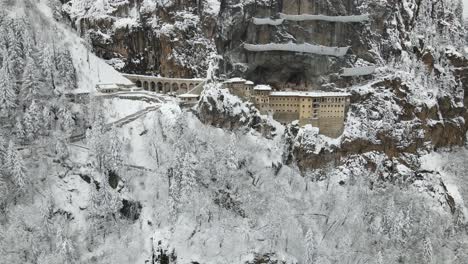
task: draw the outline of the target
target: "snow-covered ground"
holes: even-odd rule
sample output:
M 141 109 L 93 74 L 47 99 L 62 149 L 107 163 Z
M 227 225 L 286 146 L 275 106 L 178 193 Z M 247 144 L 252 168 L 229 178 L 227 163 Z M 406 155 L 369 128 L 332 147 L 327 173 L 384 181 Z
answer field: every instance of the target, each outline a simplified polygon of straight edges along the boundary
M 423 169 L 434 171 L 440 173 L 440 175 L 451 196 L 455 199 L 456 203 L 463 209 L 465 215 L 468 215 L 465 201 L 468 201 L 468 166 L 467 162 L 468 158 L 468 148 L 463 147 L 452 151 L 442 152 L 433 152 L 422 157 L 421 160 Z

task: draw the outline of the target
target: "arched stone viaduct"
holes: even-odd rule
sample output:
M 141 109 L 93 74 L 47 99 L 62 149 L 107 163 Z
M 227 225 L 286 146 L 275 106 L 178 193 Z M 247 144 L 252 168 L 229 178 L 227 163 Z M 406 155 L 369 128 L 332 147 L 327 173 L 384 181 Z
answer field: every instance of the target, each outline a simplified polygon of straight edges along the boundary
M 187 93 L 193 89 L 198 85 L 204 81 L 204 79 L 194 79 L 172 78 L 159 77 L 142 75 L 126 74 L 122 75 L 133 82 L 138 87 L 144 90 L 149 91 L 166 94 L 169 93 L 183 94 Z

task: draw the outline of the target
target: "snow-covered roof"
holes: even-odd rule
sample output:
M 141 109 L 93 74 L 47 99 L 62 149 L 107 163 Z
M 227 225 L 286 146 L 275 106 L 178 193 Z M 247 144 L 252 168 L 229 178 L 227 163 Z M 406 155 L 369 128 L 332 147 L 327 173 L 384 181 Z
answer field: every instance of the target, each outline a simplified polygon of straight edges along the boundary
M 226 83 L 239 83 L 243 82 L 244 83 L 248 81 L 242 78 L 236 77 L 237 78 L 232 78 L 225 81 L 223 82 Z
M 376 69 L 376 67 L 374 66 L 366 66 L 362 67 L 348 68 L 343 68 L 343 73 L 340 75 L 345 76 L 359 76 L 370 75 L 374 73 Z
M 332 56 L 341 57 L 345 55 L 348 51 L 349 47 L 330 47 L 318 45 L 313 45 L 308 43 L 298 44 L 290 42 L 288 43 L 280 43 L 258 44 L 244 44 L 244 48 L 249 51 L 257 52 L 272 51 L 283 51 L 296 52 L 309 53 L 328 56 Z
M 269 95 L 274 96 L 285 96 L 306 97 L 349 97 L 351 94 L 343 92 L 329 92 L 315 91 L 311 92 L 293 91 L 280 91 L 278 92 L 273 92 Z
M 102 89 L 119 89 L 119 86 L 117 84 L 113 83 L 111 84 L 97 84 L 97 88 Z
M 249 85 L 253 85 L 254 83 L 252 81 L 246 80 L 242 78 L 238 77 L 233 78 L 229 79 L 223 82 L 226 84 L 233 83 L 243 83 Z
M 68 91 L 65 91 L 64 94 L 88 94 L 90 93 L 89 89 L 79 88 L 71 90 Z
M 272 90 L 271 86 L 267 85 L 258 85 L 254 87 L 254 90 L 266 91 L 270 91 Z
M 192 94 L 182 94 L 177 97 L 182 98 L 198 98 L 199 96 L 200 95 Z

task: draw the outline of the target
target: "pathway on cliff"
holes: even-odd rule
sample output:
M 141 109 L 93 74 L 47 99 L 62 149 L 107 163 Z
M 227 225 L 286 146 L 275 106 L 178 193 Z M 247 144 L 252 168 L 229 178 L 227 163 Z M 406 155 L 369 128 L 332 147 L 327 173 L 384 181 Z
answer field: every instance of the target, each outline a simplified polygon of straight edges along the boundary
M 114 127 L 121 127 L 140 118 L 141 117 L 151 112 L 158 110 L 160 107 L 160 105 L 153 105 L 127 116 L 113 122 L 109 123 L 104 126 L 105 131 L 109 131 L 110 130 Z M 70 143 L 74 143 L 85 139 L 86 137 L 86 132 L 76 135 L 70 137 L 69 140 Z

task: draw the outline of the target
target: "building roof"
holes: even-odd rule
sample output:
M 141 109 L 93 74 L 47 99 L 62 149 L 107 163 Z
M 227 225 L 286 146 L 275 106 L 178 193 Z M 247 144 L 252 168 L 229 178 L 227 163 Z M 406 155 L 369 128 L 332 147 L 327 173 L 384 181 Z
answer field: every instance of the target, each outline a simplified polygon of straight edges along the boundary
M 242 78 L 236 77 L 237 78 L 232 78 L 225 81 L 224 83 L 235 83 L 242 82 L 246 83 L 244 82 L 248 81 Z
M 305 97 L 347 97 L 351 96 L 351 94 L 343 92 L 333 92 L 313 91 L 309 92 L 295 91 L 281 91 L 277 92 L 273 92 L 269 95 L 274 96 L 278 96 Z
M 119 88 L 118 84 L 97 84 L 97 88 L 102 89 L 119 89 Z
M 270 91 L 272 90 L 271 86 L 267 85 L 258 85 L 254 87 L 254 90 L 265 91 Z
M 226 83 L 244 83 L 248 85 L 252 85 L 255 84 L 251 81 L 246 80 L 242 78 L 236 77 L 237 78 L 232 78 L 225 81 L 223 82 Z

